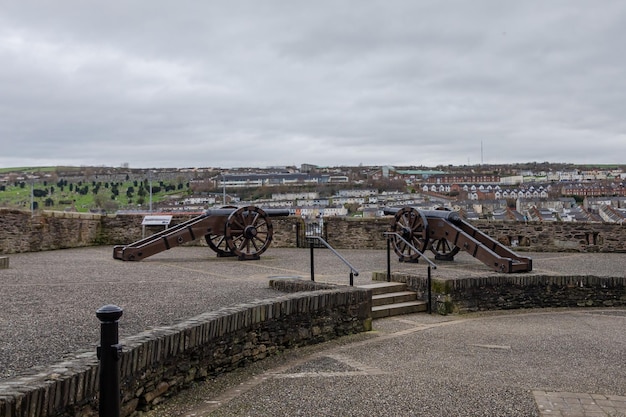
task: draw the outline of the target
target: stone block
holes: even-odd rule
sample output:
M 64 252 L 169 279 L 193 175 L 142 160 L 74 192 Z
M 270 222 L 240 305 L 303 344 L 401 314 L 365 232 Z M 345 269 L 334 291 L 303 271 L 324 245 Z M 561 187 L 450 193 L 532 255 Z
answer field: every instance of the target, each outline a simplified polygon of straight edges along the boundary
M 0 269 L 8 269 L 9 267 L 9 257 L 5 256 L 0 256 Z

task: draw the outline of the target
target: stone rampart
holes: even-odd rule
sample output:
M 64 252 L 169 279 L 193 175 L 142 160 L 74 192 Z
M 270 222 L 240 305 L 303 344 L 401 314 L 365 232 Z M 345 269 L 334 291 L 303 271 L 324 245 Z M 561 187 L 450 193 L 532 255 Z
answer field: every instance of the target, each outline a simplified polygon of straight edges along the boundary
M 316 289 L 309 284 L 299 286 L 298 281 L 277 280 L 269 282 L 272 287 L 292 293 L 273 299 L 239 305 L 200 315 L 175 325 L 154 329 L 120 340 L 123 347 L 120 363 L 120 374 L 122 397 L 122 416 L 136 416 L 196 381 L 224 373 L 290 348 L 327 341 L 340 336 L 371 330 L 371 292 L 350 287 L 336 287 L 313 291 L 293 293 L 298 290 Z M 75 355 L 73 359 L 11 379 L 0 381 L 0 417 L 41 417 L 98 416 L 97 396 L 99 388 L 99 366 L 95 352 L 85 352 Z
M 432 284 L 431 295 L 434 309 L 443 314 L 454 313 L 466 313 L 480 311 L 534 308 L 583 307 L 626 307 L 626 277 L 566 276 L 511 274 L 500 274 L 492 276 L 456 278 L 458 279 L 431 278 Z M 409 288 L 417 292 L 420 299 L 428 301 L 428 282 L 427 277 L 419 275 L 392 273 L 391 281 L 406 283 Z M 373 272 L 373 280 L 387 281 L 387 272 Z
M 30 252 L 59 249 L 92 246 L 98 243 L 102 225 L 102 216 L 93 214 L 46 211 L 38 213 L 33 216 L 29 211 L 0 209 L 0 253 L 9 253 Z
M 554 252 L 626 252 L 626 225 L 607 223 L 579 222 L 492 222 L 481 220 L 469 222 L 470 224 L 489 236 L 503 244 L 519 251 Z M 391 218 L 366 219 L 351 219 L 332 217 L 325 220 L 324 224 L 329 244 L 336 248 L 349 249 L 386 249 L 386 243 L 383 233 L 390 230 Z
M 144 233 L 149 235 L 163 230 L 164 226 L 141 226 L 143 215 L 102 215 L 43 211 L 34 216 L 28 211 L 0 209 L 0 254 L 5 254 L 99 245 L 120 245 L 132 243 L 142 238 Z M 563 222 L 501 222 L 473 221 L 472 225 L 493 238 L 517 251 L 558 252 L 626 252 L 626 225 L 603 223 Z M 331 217 L 324 219 L 324 233 L 330 245 L 338 249 L 386 249 L 386 241 L 383 233 L 390 229 L 391 218 L 362 219 Z M 272 218 L 274 234 L 271 246 L 280 247 L 296 247 L 299 242 L 305 242 L 303 220 L 296 216 Z M 181 223 L 195 216 L 190 214 L 175 214 L 172 219 L 171 226 Z M 197 239 L 191 245 L 206 245 L 205 239 Z

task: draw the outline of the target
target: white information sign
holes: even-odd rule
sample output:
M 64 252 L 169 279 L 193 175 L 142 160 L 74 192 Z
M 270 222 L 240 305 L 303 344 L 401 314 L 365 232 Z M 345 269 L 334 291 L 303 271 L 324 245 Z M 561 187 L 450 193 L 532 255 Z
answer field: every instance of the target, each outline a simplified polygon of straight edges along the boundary
M 150 216 L 146 216 L 143 218 L 142 225 L 147 226 L 168 226 L 170 223 L 173 216 L 169 215 L 152 215 Z

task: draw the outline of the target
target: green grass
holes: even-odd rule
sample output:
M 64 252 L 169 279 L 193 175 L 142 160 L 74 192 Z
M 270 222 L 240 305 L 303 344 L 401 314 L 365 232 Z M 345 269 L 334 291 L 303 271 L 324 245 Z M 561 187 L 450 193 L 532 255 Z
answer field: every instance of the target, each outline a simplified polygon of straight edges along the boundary
M 60 167 L 53 166 L 54 167 L 18 167 L 4 168 L 0 168 L 0 174 L 4 174 L 14 172 L 30 173 L 49 172 L 53 172 L 57 171 Z M 62 168 L 67 170 L 71 170 L 71 168 L 67 168 L 61 167 Z M 76 168 L 76 170 L 80 170 L 80 168 Z
M 103 182 L 97 194 L 93 193 L 94 187 L 92 182 L 83 182 L 81 187 L 78 182 L 73 184 L 70 191 L 70 184 L 61 187 L 54 183 L 40 181 L 33 184 L 31 188 L 31 183 L 5 184 L 0 184 L 0 207 L 30 210 L 31 206 L 31 189 L 37 190 L 48 190 L 48 196 L 33 197 L 32 200 L 38 210 L 53 210 L 62 211 L 74 208 L 79 212 L 88 212 L 92 210 L 105 210 L 110 213 L 118 210 L 149 209 L 149 188 L 146 187 L 144 197 L 139 196 L 139 183 L 136 187 L 133 181 L 125 181 L 118 184 L 119 193 L 113 200 L 111 184 L 107 189 Z M 185 186 L 179 189 L 177 184 L 164 182 L 164 186 L 170 185 L 175 187 L 176 190 L 164 191 L 164 187 L 158 192 L 153 192 L 152 197 L 153 207 L 169 196 L 176 195 L 184 196 L 189 194 L 189 189 Z M 129 187 L 134 187 L 134 192 L 130 198 L 126 194 Z M 82 194 L 77 190 L 88 185 L 88 192 Z M 153 182 L 153 191 L 160 185 Z M 46 206 L 46 199 L 53 204 Z

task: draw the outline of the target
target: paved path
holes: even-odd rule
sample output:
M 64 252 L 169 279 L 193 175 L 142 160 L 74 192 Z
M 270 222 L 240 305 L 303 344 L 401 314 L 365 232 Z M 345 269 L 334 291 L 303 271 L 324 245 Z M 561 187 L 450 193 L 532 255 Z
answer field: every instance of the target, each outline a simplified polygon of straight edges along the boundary
M 265 416 L 453 416 L 626 416 L 626 310 L 538 310 L 456 316 L 417 314 L 374 321 L 374 331 L 319 345 L 287 352 L 202 384 L 173 398 L 148 416 Z M 260 261 L 244 262 L 216 257 L 205 247 L 176 248 L 137 263 L 112 260 L 112 248 L 102 247 L 10 255 L 10 268 L 0 271 L 0 380 L 16 374 L 31 366 L 49 364 L 79 350 L 96 348 L 99 325 L 94 311 L 108 302 L 124 307 L 120 331 L 121 338 L 153 326 L 167 325 L 212 309 L 278 294 L 266 286 L 270 276 L 310 276 L 309 250 L 269 248 Z M 626 266 L 625 254 L 531 254 L 535 273 L 623 276 Z M 387 261 L 385 251 L 344 251 L 340 252 L 361 272 L 354 283 L 370 283 L 371 272 L 384 270 Z M 318 250 L 315 259 L 316 281 L 348 283 L 349 270 L 327 250 Z M 473 259 L 461 256 L 452 264 L 442 264 L 433 274 L 454 276 L 460 274 L 483 275 L 492 272 Z M 393 271 L 414 271 L 425 266 L 393 262 Z
M 145 417 L 189 416 L 445 416 L 626 416 L 626 310 L 550 310 L 446 316 L 418 314 L 375 320 L 373 332 L 349 337 L 322 345 L 299 349 L 199 385 L 150 413 Z

